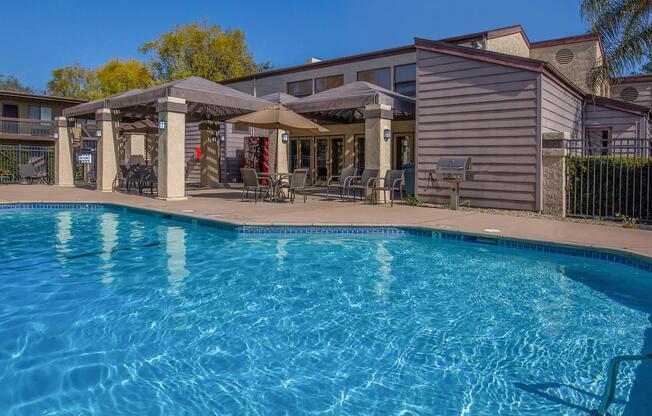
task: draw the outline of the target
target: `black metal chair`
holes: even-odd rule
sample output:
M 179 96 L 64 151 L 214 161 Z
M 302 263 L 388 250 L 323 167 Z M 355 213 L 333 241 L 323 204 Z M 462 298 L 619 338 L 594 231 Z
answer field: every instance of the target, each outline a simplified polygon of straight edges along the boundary
M 126 180 L 126 191 L 129 193 L 132 188 L 138 189 L 140 192 L 140 184 L 142 176 L 145 170 L 146 166 L 138 164 L 129 168 Z
M 36 182 L 46 182 L 46 177 L 43 175 L 38 173 L 34 165 L 30 163 L 24 164 L 18 164 L 20 181 L 25 183 L 32 184 Z
M 125 189 L 127 185 L 127 180 L 129 172 L 127 165 L 121 164 L 120 163 L 119 168 L 118 173 L 117 173 L 113 183 L 113 190 Z
M 270 189 L 268 185 L 263 185 L 255 169 L 249 168 L 240 168 L 243 180 L 243 189 L 241 199 L 243 202 L 248 196 L 250 191 L 254 191 L 254 202 L 256 203 L 259 197 L 264 198 L 263 192 L 267 195 Z
M 365 169 L 360 177 L 353 177 L 346 186 L 346 189 L 349 194 L 353 194 L 354 203 L 356 200 L 356 191 L 359 191 L 361 200 L 365 200 L 365 195 L 375 186 L 377 178 L 378 173 L 378 169 Z
M 141 176 L 139 183 L 139 194 L 142 195 L 143 189 L 148 188 L 150 189 L 150 195 L 154 196 L 153 195 L 153 191 L 156 187 L 158 192 L 157 184 L 158 186 L 157 167 L 155 166 L 151 166 L 145 168 Z
M 357 176 L 357 170 L 354 166 L 350 166 L 343 169 L 340 175 L 334 175 L 329 177 L 327 181 L 326 190 L 328 199 L 330 196 L 329 192 L 331 188 L 337 189 L 341 199 L 344 195 L 344 190 L 348 182 L 352 180 Z
M 390 206 L 393 206 L 394 194 L 397 190 L 399 193 L 401 202 L 403 202 L 403 192 L 404 174 L 403 170 L 387 170 L 384 178 L 379 179 L 376 184 L 372 189 L 372 201 L 377 203 L 377 198 L 376 194 L 378 191 L 382 191 L 385 204 L 387 201 L 386 191 L 390 191 Z

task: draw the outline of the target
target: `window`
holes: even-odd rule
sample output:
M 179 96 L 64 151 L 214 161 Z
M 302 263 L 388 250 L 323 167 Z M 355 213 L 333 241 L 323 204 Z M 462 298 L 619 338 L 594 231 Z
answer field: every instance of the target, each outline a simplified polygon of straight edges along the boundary
M 411 97 L 416 97 L 416 64 L 407 64 L 403 65 L 395 66 L 394 83 L 394 90 L 399 93 Z
M 330 76 L 318 78 L 315 79 L 315 92 L 318 93 L 324 91 L 341 86 L 344 82 L 343 81 L 343 75 L 338 75 Z
M 601 155 L 605 156 L 609 154 L 609 147 L 610 131 L 601 129 L 592 129 L 586 131 L 586 140 L 585 144 L 588 155 Z
M 391 72 L 389 67 L 381 68 L 369 70 L 361 71 L 357 73 L 357 81 L 365 81 L 379 86 L 387 89 L 391 89 Z
M 32 106 L 28 106 L 28 118 L 34 120 L 53 121 L 52 114 L 52 108 L 48 107 Z
M 312 84 L 312 79 L 299 81 L 291 82 L 287 83 L 287 93 L 296 97 L 301 97 L 310 95 L 313 93 Z

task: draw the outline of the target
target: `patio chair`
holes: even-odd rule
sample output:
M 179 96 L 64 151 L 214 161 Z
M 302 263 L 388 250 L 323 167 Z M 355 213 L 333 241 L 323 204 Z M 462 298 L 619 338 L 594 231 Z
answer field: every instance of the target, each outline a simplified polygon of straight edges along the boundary
M 148 188 L 150 189 L 150 195 L 154 196 L 153 195 L 153 190 L 156 186 L 158 192 L 157 184 L 158 186 L 157 167 L 155 166 L 151 166 L 145 168 L 141 176 L 139 184 L 139 194 L 142 195 L 143 189 Z
M 404 174 L 403 170 L 387 170 L 384 178 L 378 180 L 372 190 L 372 201 L 376 203 L 376 191 L 383 191 L 384 203 L 388 202 L 387 201 L 386 191 L 390 191 L 390 206 L 393 206 L 394 196 L 395 191 L 399 191 L 400 199 L 403 203 L 403 190 Z
M 326 187 L 327 197 L 328 198 L 330 197 L 329 192 L 332 187 L 338 190 L 340 198 L 343 198 L 344 194 L 344 190 L 348 182 L 352 180 L 357 175 L 357 170 L 354 166 L 350 166 L 343 169 L 340 175 L 335 175 L 328 178 Z
M 364 200 L 367 193 L 371 189 L 375 186 L 377 178 L 378 173 L 378 169 L 364 169 L 362 175 L 359 177 L 353 177 L 346 186 L 346 189 L 349 194 L 353 193 L 354 203 L 356 200 L 356 191 L 359 191 L 360 193 L 361 200 Z
M 261 199 L 263 196 L 263 191 L 266 196 L 269 192 L 269 186 L 261 184 L 261 178 L 259 178 L 257 173 L 255 169 L 249 168 L 242 168 L 240 169 L 243 180 L 243 189 L 241 199 L 243 202 L 248 196 L 250 191 L 254 191 L 254 202 L 256 203 L 260 195 Z
M 36 181 L 44 181 L 44 176 L 36 171 L 34 165 L 30 163 L 24 164 L 18 164 L 20 181 L 25 183 L 32 184 Z
M 293 174 L 290 180 L 289 184 L 282 185 L 282 189 L 287 189 L 290 200 L 292 204 L 296 196 L 297 191 L 299 191 L 303 194 L 304 204 L 307 200 L 307 196 L 306 192 L 307 188 L 308 169 L 296 169 Z
M 127 184 L 127 179 L 129 172 L 127 165 L 121 164 L 120 163 L 119 168 L 118 173 L 117 173 L 113 183 L 113 189 L 114 191 L 120 189 L 126 188 Z
M 126 190 L 129 194 L 131 188 L 140 189 L 140 185 L 141 179 L 146 167 L 143 165 L 138 164 L 129 168 L 126 181 Z

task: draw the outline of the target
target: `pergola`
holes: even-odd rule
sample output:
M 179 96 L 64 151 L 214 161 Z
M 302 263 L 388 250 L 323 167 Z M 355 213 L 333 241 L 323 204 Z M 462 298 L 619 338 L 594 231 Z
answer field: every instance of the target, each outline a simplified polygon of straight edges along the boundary
M 392 119 L 405 119 L 415 116 L 415 99 L 364 81 L 357 81 L 289 102 L 284 105 L 296 112 L 312 118 L 338 123 L 348 123 L 362 121 L 365 117 L 364 111 L 369 106 L 381 106 L 391 111 Z
M 184 157 L 185 151 L 185 122 L 190 121 L 205 121 L 220 122 L 235 116 L 270 107 L 270 102 L 199 77 L 190 77 L 141 90 L 133 90 L 113 96 L 88 102 L 64 110 L 64 117 L 57 118 L 58 138 L 55 155 L 56 164 L 55 183 L 61 186 L 73 186 L 71 144 L 68 119 L 94 117 L 98 125 L 97 174 L 97 191 L 111 192 L 118 167 L 116 152 L 116 142 L 121 132 L 137 133 L 158 132 L 158 198 L 169 200 L 185 199 Z M 219 143 L 213 143 L 202 135 L 202 172 L 211 170 L 211 163 L 216 173 L 219 154 Z

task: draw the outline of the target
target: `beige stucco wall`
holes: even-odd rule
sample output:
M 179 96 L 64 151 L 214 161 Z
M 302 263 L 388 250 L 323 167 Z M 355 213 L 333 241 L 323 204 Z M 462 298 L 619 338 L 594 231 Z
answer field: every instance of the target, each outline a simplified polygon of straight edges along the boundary
M 565 76 L 586 92 L 593 93 L 589 80 L 590 70 L 600 63 L 602 55 L 597 41 L 586 41 L 574 43 L 537 48 L 530 49 L 530 57 L 548 62 Z M 562 49 L 570 49 L 575 56 L 569 64 L 559 64 L 556 60 L 556 53 Z M 606 88 L 601 88 L 594 93 L 601 95 L 606 95 Z
M 345 84 L 352 82 L 357 81 L 357 72 L 376 68 L 391 67 L 391 77 L 392 83 L 394 78 L 394 66 L 399 65 L 414 63 L 416 62 L 416 52 L 407 52 L 409 53 L 395 55 L 360 61 L 346 63 L 314 69 L 308 69 L 298 72 L 282 74 L 259 78 L 255 83 L 255 95 L 254 92 L 254 80 L 247 80 L 233 83 L 227 82 L 224 84 L 230 87 L 252 95 L 259 96 L 280 92 L 287 93 L 287 83 L 290 82 L 316 78 L 333 75 L 343 75 Z
M 502 53 L 523 57 L 530 57 L 530 50 L 521 33 L 516 33 L 510 35 L 489 39 L 486 42 L 486 50 Z

